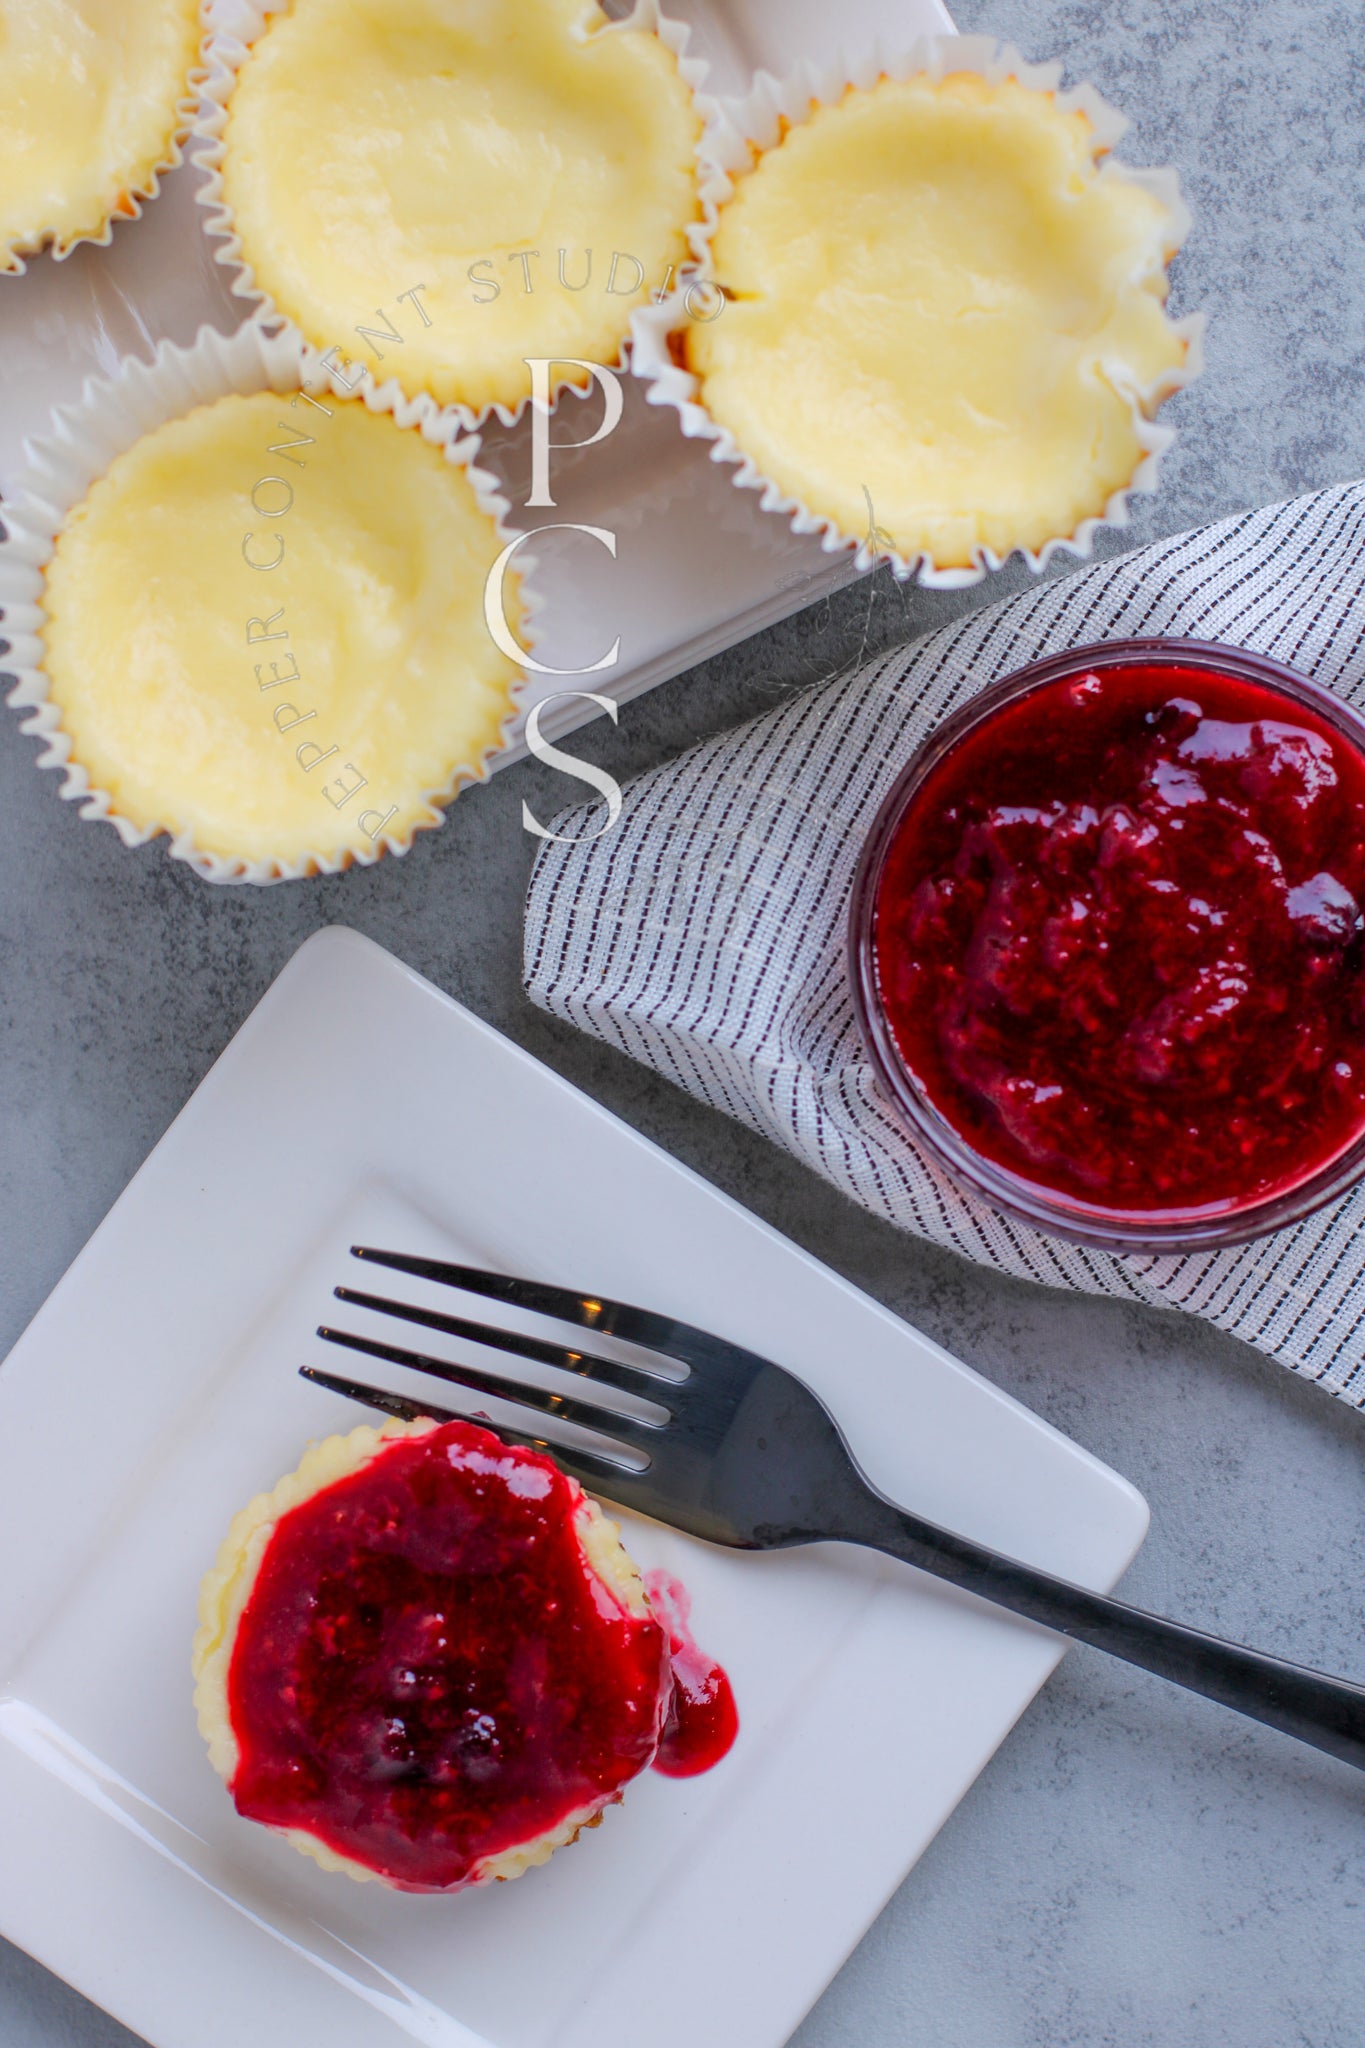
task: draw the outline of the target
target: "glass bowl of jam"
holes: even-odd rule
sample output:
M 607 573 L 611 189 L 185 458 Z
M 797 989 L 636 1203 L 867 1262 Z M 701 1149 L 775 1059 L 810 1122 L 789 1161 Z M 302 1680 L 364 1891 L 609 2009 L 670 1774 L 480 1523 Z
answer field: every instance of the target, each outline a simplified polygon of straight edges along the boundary
M 1365 1172 L 1365 719 L 1328 691 L 1279 663 L 1248 651 L 1198 641 L 1145 639 L 1082 648 L 1042 660 L 987 688 L 938 727 L 895 783 L 874 823 L 855 877 L 850 916 L 850 967 L 855 1013 L 877 1078 L 924 1149 L 966 1188 L 1026 1223 L 1111 1251 L 1204 1249 L 1239 1242 L 1292 1222 L 1343 1193 Z

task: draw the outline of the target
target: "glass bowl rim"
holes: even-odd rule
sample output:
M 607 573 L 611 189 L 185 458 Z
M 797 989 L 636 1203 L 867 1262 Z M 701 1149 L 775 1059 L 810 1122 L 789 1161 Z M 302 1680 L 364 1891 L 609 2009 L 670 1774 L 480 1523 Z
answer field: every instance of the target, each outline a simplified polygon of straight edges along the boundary
M 879 996 L 873 941 L 876 904 L 885 864 L 905 812 L 927 777 L 959 742 L 1008 704 L 1066 677 L 1136 661 L 1198 666 L 1267 686 L 1316 711 L 1365 762 L 1365 716 L 1325 686 L 1266 655 L 1230 644 L 1171 636 L 1148 636 L 1086 644 L 1036 659 L 985 686 L 934 726 L 890 785 L 863 843 L 853 875 L 847 930 L 847 979 L 861 1041 L 879 1087 L 932 1162 L 960 1188 L 1013 1219 L 1069 1241 L 1116 1253 L 1148 1252 L 1172 1255 L 1234 1246 L 1292 1224 L 1343 1195 L 1365 1174 L 1365 1133 L 1291 1187 L 1234 1210 L 1119 1211 L 1088 1208 L 988 1160 L 967 1142 L 919 1088 L 894 1039 Z

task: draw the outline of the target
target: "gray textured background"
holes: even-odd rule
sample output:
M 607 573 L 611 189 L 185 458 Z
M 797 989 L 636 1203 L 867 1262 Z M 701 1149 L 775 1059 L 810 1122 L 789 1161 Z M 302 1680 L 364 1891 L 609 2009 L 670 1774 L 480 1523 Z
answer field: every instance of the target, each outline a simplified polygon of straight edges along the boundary
M 293 949 L 319 924 L 347 921 L 370 934 L 617 1112 L 1129 1475 L 1152 1501 L 1154 1529 L 1125 1585 L 1130 1596 L 1326 1667 L 1365 1673 L 1362 1419 L 1212 1331 L 1167 1314 L 1056 1296 L 984 1275 L 868 1219 L 782 1156 L 618 1057 L 531 1011 L 518 985 L 519 905 L 533 847 L 518 825 L 523 796 L 545 817 L 564 796 L 563 780 L 527 765 L 460 799 L 447 825 L 399 864 L 273 892 L 212 891 L 153 848 L 134 854 L 63 806 L 9 717 L 0 726 L 0 1140 L 0 1350 L 7 1348 Z M 1365 2034 L 1365 1779 L 1083 1650 L 1073 1653 L 797 2035 L 802 2048 L 1356 2048 Z M 1138 118 L 1125 155 L 1179 164 L 1198 228 L 1178 267 L 1176 304 L 1213 313 L 1206 379 L 1171 408 L 1183 434 L 1156 504 L 1144 504 L 1129 542 L 1365 472 L 1365 18 L 1363 6 L 1279 0 L 957 0 L 959 25 L 1009 35 L 1033 58 L 1059 55 Z M 623 777 L 770 702 L 848 652 L 866 590 L 752 642 L 623 710 L 618 732 L 596 727 L 578 742 Z M 133 2038 L 15 1951 L 0 1946 L 0 2040 L 6 2048 L 130 2048 Z M 1013 586 L 1009 573 L 986 592 L 910 598 L 915 630 Z M 873 634 L 904 631 L 900 599 L 881 597 Z

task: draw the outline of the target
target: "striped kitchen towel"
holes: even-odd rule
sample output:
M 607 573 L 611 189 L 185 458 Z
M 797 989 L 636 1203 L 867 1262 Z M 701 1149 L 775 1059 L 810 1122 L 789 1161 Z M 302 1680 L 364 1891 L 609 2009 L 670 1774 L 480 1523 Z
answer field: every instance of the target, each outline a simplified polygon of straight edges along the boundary
M 544 842 L 530 883 L 525 932 L 525 984 L 536 1003 L 638 1058 L 695 1095 L 777 1141 L 871 1211 L 970 1258 L 1046 1284 L 1188 1309 L 1253 1344 L 1357 1407 L 1365 1404 L 1365 1187 L 1299 1225 L 1239 1248 L 1191 1256 L 1103 1254 L 1034 1232 L 958 1191 L 888 1114 L 863 1054 L 845 981 L 845 926 L 852 873 L 869 824 L 891 782 L 930 728 L 966 696 L 1030 660 L 1097 640 L 1163 634 L 1242 644 L 1287 662 L 1358 703 L 1365 701 L 1365 481 L 1214 524 L 1051 581 L 884 655 L 642 776 L 628 788 L 616 829 L 582 843 Z M 558 820 L 559 832 L 594 831 L 601 806 Z

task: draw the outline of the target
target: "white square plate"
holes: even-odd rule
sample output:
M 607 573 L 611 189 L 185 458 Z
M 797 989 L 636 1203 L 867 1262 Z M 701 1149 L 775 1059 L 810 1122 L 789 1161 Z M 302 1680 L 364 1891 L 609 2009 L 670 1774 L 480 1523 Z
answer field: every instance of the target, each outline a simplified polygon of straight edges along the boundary
M 731 1671 L 743 1720 L 737 1747 L 715 1772 L 686 1783 L 645 1775 L 601 1828 L 514 1885 L 452 1899 L 403 1897 L 328 1876 L 235 1813 L 204 1758 L 191 1711 L 188 1659 L 198 1583 L 236 1507 L 295 1463 L 306 1439 L 356 1422 L 358 1412 L 296 1378 L 357 1236 L 598 1289 L 698 1322 L 789 1365 L 827 1398 L 874 1479 L 930 1516 L 1097 1589 L 1111 1586 L 1143 1538 L 1147 1509 L 1128 1484 L 728 1200 L 366 940 L 336 928 L 308 942 L 249 1019 L 11 1354 L 0 1383 L 0 1930 L 161 2048 L 395 2048 L 405 2035 L 432 2048 L 778 2048 L 1056 1664 L 1058 1641 L 902 1568 L 841 1545 L 757 1558 L 714 1550 L 642 1521 L 625 1530 L 640 1563 L 675 1570 L 691 1589 L 699 1638 Z
M 617 536 L 616 558 L 576 533 L 549 532 L 537 546 L 537 586 L 547 602 L 538 624 L 537 657 L 570 677 L 531 677 L 526 702 L 553 698 L 540 727 L 552 740 L 599 714 L 570 690 L 576 665 L 595 663 L 619 633 L 619 663 L 585 685 L 622 703 L 811 603 L 854 574 L 851 557 L 825 554 L 817 537 L 795 535 L 784 517 L 761 510 L 758 493 L 735 489 L 730 470 L 710 462 L 708 445 L 684 439 L 672 410 L 648 407 L 638 384 L 627 378 L 624 420 L 607 441 L 552 461 L 555 509 L 523 511 L 529 488 L 529 423 L 485 431 L 484 459 L 502 480 L 520 527 L 560 522 L 604 528 Z M 116 227 L 109 248 L 80 247 L 61 265 L 39 256 L 23 279 L 0 290 L 0 496 L 13 496 L 23 477 L 25 438 L 44 434 L 51 407 L 76 401 L 87 376 L 108 374 L 125 354 L 148 354 L 162 336 L 188 344 L 205 321 L 230 332 L 243 318 L 244 302 L 232 297 L 203 230 L 194 164 L 171 173 L 141 221 Z M 844 0 L 835 20 L 821 0 L 665 0 L 666 11 L 692 28 L 690 53 L 708 62 L 707 90 L 723 97 L 747 93 L 759 68 L 785 75 L 799 60 L 886 41 L 897 48 L 953 26 L 942 0 Z M 584 439 L 601 421 L 601 400 L 595 395 L 557 415 L 555 440 Z M 519 735 L 492 765 L 503 768 L 526 752 Z M 391 298 L 412 281 L 394 279 Z

